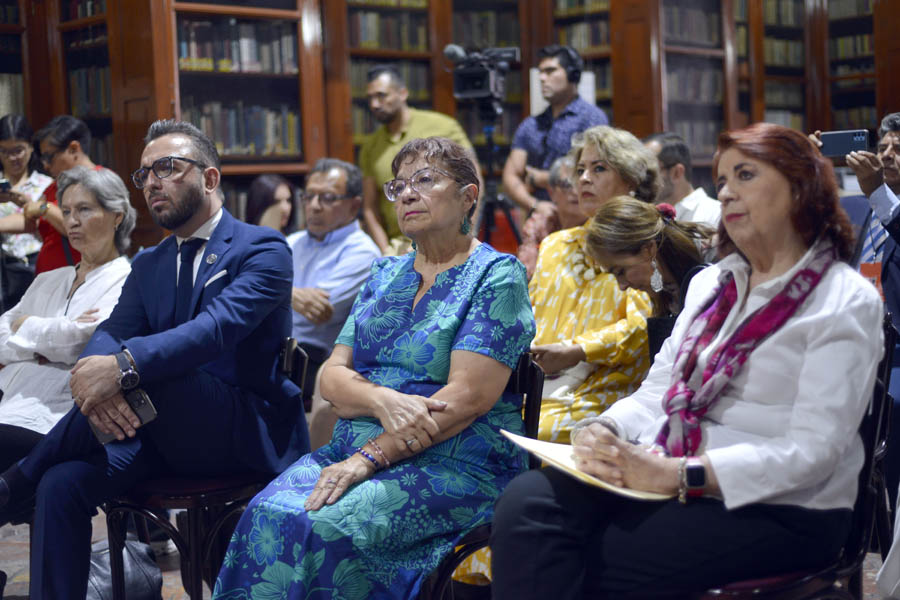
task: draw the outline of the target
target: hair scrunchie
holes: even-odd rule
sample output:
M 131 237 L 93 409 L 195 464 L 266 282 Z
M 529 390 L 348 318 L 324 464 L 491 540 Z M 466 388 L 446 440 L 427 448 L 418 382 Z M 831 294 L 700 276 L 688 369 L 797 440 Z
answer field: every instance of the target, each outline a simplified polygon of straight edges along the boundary
M 655 206 L 661 215 L 667 222 L 676 219 L 676 213 L 675 209 L 671 204 L 665 203 L 660 203 Z

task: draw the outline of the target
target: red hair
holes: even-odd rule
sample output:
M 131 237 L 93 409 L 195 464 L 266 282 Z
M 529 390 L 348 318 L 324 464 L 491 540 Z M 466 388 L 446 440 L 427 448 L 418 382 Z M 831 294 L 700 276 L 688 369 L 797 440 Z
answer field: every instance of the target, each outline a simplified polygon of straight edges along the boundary
M 756 123 L 746 128 L 721 133 L 718 140 L 718 148 L 713 160 L 713 179 L 718 179 L 717 169 L 720 156 L 725 150 L 734 149 L 749 157 L 767 163 L 775 168 L 790 182 L 792 195 L 791 221 L 795 229 L 803 239 L 807 247 L 811 246 L 820 234 L 830 237 L 841 260 L 848 261 L 852 255 L 854 244 L 854 235 L 848 216 L 840 204 L 837 183 L 832 164 L 804 134 L 788 128 L 768 123 Z M 719 230 L 720 252 L 723 256 L 737 249 L 720 222 Z

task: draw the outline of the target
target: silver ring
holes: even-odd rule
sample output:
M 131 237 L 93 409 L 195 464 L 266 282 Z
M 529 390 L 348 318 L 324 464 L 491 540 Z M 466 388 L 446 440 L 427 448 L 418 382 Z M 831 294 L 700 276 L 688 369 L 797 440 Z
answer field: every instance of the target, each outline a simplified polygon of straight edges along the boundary
M 406 440 L 405 442 L 408 446 L 412 446 L 413 444 L 417 442 L 417 440 L 415 439 L 409 439 L 411 440 Z
M 326 480 L 326 484 L 332 485 L 336 485 L 336 480 L 332 478 L 328 478 L 330 479 Z

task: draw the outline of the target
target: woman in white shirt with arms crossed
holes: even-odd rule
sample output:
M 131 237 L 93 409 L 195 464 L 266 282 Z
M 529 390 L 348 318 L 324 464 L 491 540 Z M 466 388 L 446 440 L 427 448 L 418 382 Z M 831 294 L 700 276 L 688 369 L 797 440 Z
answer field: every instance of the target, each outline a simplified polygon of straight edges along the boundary
M 130 264 L 125 254 L 136 219 L 135 209 L 130 205 L 128 191 L 121 179 L 112 171 L 76 167 L 61 174 L 58 183 L 65 228 L 71 244 L 81 253 L 81 262 L 73 267 L 62 267 L 38 275 L 18 304 L 0 316 L 0 372 L 0 470 L 5 470 L 24 456 L 59 419 L 71 409 L 73 401 L 69 387 L 70 370 L 99 323 L 107 318 L 118 300 L 122 285 L 130 271 Z

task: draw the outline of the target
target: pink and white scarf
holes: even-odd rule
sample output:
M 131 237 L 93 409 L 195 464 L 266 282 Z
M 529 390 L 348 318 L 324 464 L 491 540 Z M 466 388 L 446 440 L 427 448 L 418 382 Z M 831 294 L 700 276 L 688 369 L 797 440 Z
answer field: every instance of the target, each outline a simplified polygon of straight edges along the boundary
M 701 304 L 677 353 L 672 372 L 671 385 L 661 401 L 668 418 L 656 439 L 656 444 L 665 448 L 668 454 L 675 457 L 695 455 L 702 442 L 701 419 L 719 398 L 722 391 L 739 370 L 753 350 L 786 322 L 796 311 L 821 280 L 827 270 L 836 259 L 833 243 L 824 239 L 816 243 L 795 274 L 780 292 L 767 303 L 748 316 L 737 329 L 711 356 L 703 372 L 701 386 L 696 392 L 688 385 L 698 357 L 714 338 L 736 303 L 737 291 L 733 273 L 724 271 L 719 278 L 719 284 Z

